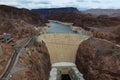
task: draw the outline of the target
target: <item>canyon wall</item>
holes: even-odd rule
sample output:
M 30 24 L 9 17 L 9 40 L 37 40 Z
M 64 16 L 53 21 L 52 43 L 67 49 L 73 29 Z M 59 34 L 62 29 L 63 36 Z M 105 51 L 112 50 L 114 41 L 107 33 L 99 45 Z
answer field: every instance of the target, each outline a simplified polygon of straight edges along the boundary
M 85 80 L 120 80 L 120 47 L 119 47 L 112 43 L 108 41 L 101 39 L 94 38 L 90 38 L 90 39 L 83 41 L 80 45 L 77 51 L 76 60 L 76 62 L 75 62 L 77 66 L 80 71 L 81 72 L 83 73 Z
M 44 42 L 40 43 L 39 42 L 35 42 L 34 44 L 35 45 L 31 47 L 26 49 L 26 51 L 20 55 L 19 59 L 17 63 L 11 72 L 12 74 L 12 78 L 10 79 L 15 80 L 49 80 L 49 76 L 51 68 L 50 58 L 49 53 Z M 16 69 L 18 70 L 15 70 Z

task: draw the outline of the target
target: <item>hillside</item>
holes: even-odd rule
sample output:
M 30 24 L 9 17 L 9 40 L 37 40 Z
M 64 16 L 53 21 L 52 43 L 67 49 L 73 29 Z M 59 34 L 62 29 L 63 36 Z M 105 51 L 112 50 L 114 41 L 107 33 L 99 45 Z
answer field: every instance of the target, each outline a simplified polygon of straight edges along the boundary
M 120 24 L 120 18 L 114 17 L 110 17 L 106 15 L 106 16 L 101 14 L 101 15 L 97 17 L 93 15 L 89 14 L 84 14 L 84 12 L 81 12 L 79 11 L 75 8 L 51 8 L 49 9 L 33 9 L 32 12 L 37 13 L 37 14 L 46 16 L 47 19 L 52 19 L 61 21 L 66 22 L 71 22 L 75 24 L 73 25 L 84 27 L 107 27 Z
M 30 11 L 26 9 L 22 9 L 24 8 L 20 9 L 14 7 L 2 5 L 0 5 L 0 18 L 1 16 L 0 21 L 1 23 L 1 20 L 6 19 L 12 19 L 17 20 L 15 19 L 23 20 L 28 23 L 30 24 L 37 25 L 43 25 L 45 22 L 44 17 L 41 16 L 31 12 L 32 11 Z
M 38 9 L 32 9 L 31 11 L 38 14 L 42 15 L 48 18 L 49 17 L 53 15 L 58 13 L 62 13 L 66 12 L 67 13 L 75 11 L 78 11 L 77 8 L 70 7 L 67 7 L 63 8 L 52 8 Z
M 20 34 L 23 33 L 23 34 L 25 33 L 29 33 L 31 34 L 31 32 L 34 32 L 32 31 L 30 31 L 34 29 L 34 27 L 39 27 L 45 25 L 46 19 L 45 21 L 44 17 L 41 16 L 31 12 L 32 11 L 30 11 L 26 9 L 20 9 L 8 6 L 2 5 L 0 5 L 0 18 L 1 16 L 0 21 L 0 34 L 7 33 L 11 34 L 15 34 L 16 32 Z
M 20 47 L 20 44 L 35 32 L 35 28 L 38 27 L 44 26 L 46 21 L 41 15 L 38 15 L 26 9 L 19 9 L 14 7 L 2 5 L 0 5 L 0 37 L 3 36 L 5 37 L 3 38 L 1 38 L 0 41 L 0 45 L 2 50 L 2 54 L 0 56 L 0 75 L 1 75 L 5 68 L 9 60 L 12 55 L 12 53 L 15 47 L 18 46 L 17 44 L 19 44 Z M 7 42 L 6 39 L 7 38 L 5 34 L 9 34 L 10 35 L 9 38 L 10 42 Z
M 18 68 L 22 68 L 21 70 L 15 71 L 15 69 L 12 69 L 14 70 L 10 72 L 13 72 L 12 76 L 14 77 L 11 79 L 16 80 L 48 80 L 49 78 L 50 71 L 51 69 L 50 56 L 46 46 L 44 42 L 42 43 L 35 41 L 34 44 L 35 45 L 30 48 L 27 48 L 25 52 L 21 55 L 20 56 L 17 63 L 14 68 L 16 67 Z
M 66 12 L 62 13 L 58 13 L 54 14 L 51 16 L 50 15 L 50 19 L 59 20 L 65 22 L 70 22 L 74 23 L 74 25 L 82 27 L 105 27 L 114 26 L 120 24 L 119 20 L 120 22 L 120 19 L 118 18 L 111 17 L 107 17 L 101 16 L 97 17 L 90 15 L 84 14 L 80 12 L 76 11 L 67 13 Z
M 103 15 L 107 15 L 113 17 L 120 17 L 120 9 L 90 9 L 83 12 L 86 14 L 91 14 L 97 16 Z
M 78 49 L 77 51 L 76 60 L 76 64 L 79 70 L 83 73 L 85 80 L 120 80 L 120 47 L 119 47 L 112 43 L 108 41 L 101 39 L 95 38 L 91 38 L 89 39 L 84 41 L 80 44 Z

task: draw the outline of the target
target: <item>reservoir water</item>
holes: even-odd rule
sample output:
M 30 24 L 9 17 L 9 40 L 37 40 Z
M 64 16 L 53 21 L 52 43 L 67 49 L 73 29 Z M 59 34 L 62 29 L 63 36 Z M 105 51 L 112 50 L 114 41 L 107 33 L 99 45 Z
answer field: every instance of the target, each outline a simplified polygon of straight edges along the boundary
M 51 21 L 50 20 L 49 32 L 54 33 L 74 33 L 72 30 L 70 25 L 65 25 L 57 22 Z

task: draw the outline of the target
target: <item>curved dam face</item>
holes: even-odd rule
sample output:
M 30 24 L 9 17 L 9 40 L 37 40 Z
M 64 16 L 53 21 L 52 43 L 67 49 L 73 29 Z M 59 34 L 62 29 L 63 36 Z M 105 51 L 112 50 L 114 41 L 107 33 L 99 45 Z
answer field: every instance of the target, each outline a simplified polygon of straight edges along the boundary
M 89 36 L 77 34 L 71 33 L 52 33 L 46 34 L 48 33 L 44 34 L 43 34 L 38 37 L 38 41 L 43 41 L 45 42 L 47 47 L 50 54 L 51 63 L 54 64 L 52 63 L 65 62 L 70 62 L 75 63 L 75 60 L 78 47 L 81 42 L 89 38 Z

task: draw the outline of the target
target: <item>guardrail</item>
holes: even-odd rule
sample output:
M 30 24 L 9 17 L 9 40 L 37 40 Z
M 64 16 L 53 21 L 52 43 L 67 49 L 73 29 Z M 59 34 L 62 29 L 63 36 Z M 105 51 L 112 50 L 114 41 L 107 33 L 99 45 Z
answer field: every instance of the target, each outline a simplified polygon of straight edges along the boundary
M 82 73 L 80 73 L 78 69 L 75 67 L 70 67 L 70 68 L 67 74 L 70 76 L 71 80 L 85 80 Z M 50 76 L 49 80 L 61 80 L 62 78 L 61 79 L 62 75 L 63 74 L 63 75 L 67 73 L 63 73 L 62 73 L 62 69 L 61 69 L 58 67 L 54 67 L 51 69 Z M 68 68 L 69 68 L 69 67 L 68 66 Z M 66 67 L 66 69 L 67 69 L 67 68 Z
M 70 76 L 72 80 L 85 80 L 83 77 L 82 73 L 80 73 L 76 67 L 72 67 L 70 71 L 69 72 L 69 76 Z
M 61 75 L 60 71 L 56 68 L 52 68 L 50 73 L 50 77 L 49 80 L 61 80 Z

